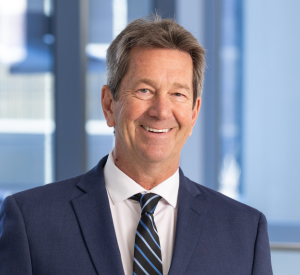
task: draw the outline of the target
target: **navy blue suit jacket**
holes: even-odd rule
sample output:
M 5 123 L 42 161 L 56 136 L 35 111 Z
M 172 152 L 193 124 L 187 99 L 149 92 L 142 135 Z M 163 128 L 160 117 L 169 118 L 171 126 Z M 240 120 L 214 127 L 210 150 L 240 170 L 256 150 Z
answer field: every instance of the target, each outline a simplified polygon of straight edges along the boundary
M 116 237 L 103 175 L 103 168 L 108 157 L 104 157 L 94 169 L 80 176 L 15 194 L 6 198 L 1 208 L 0 217 L 0 275 L 27 275 L 31 274 L 44 275 L 63 275 L 124 274 Z M 178 214 L 174 249 L 169 275 L 181 274 L 229 275 L 267 275 L 272 274 L 266 219 L 263 214 L 256 210 L 191 181 L 180 172 L 180 182 L 178 200 Z

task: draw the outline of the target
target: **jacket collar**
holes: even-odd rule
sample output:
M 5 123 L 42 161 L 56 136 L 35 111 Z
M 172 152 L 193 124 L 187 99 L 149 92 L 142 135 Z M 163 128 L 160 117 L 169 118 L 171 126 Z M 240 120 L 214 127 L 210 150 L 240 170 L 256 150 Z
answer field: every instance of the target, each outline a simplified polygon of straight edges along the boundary
M 107 159 L 106 155 L 95 168 L 83 175 L 77 185 L 84 193 L 84 194 L 72 200 L 72 204 L 82 231 L 82 233 L 93 262 L 98 274 L 124 274 L 120 253 L 115 232 L 108 198 L 103 175 L 103 168 Z
M 178 207 L 176 231 L 174 247 L 171 265 L 169 272 L 169 275 L 176 274 L 184 274 L 188 264 L 192 256 L 198 239 L 202 230 L 207 210 L 206 202 L 204 194 L 200 192 L 195 183 L 191 182 L 188 178 L 186 178 L 180 168 L 180 182 L 178 198 Z

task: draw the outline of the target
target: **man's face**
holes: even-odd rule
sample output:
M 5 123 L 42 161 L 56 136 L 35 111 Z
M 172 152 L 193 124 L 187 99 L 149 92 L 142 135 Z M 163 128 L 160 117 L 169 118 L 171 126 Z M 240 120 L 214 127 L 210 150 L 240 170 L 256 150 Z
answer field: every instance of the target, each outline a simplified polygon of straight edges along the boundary
M 192 60 L 189 54 L 178 50 L 167 49 L 133 48 L 130 53 L 130 61 L 129 68 L 121 82 L 118 100 L 111 103 L 111 115 L 107 119 L 108 126 L 115 126 L 115 149 L 118 155 L 118 160 L 153 162 L 179 162 L 180 152 L 187 138 L 190 136 L 199 112 L 201 99 L 197 99 L 194 109 L 192 109 L 193 105 L 193 65 Z

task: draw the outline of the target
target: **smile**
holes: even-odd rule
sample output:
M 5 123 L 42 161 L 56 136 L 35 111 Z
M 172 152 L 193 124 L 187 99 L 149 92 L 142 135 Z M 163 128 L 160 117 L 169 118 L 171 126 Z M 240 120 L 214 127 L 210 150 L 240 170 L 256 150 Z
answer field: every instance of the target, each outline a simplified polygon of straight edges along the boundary
M 167 129 L 156 129 L 142 125 L 142 127 L 146 130 L 150 132 L 161 133 L 166 133 L 171 130 L 171 128 Z

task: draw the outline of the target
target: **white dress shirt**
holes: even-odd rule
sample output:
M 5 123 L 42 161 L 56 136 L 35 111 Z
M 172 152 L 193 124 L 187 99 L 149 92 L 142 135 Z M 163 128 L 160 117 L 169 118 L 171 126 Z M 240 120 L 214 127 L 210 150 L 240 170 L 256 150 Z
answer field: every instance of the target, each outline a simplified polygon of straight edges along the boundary
M 133 269 L 134 247 L 136 231 L 141 215 L 141 208 L 139 202 L 127 198 L 139 193 L 151 192 L 161 196 L 162 198 L 158 203 L 154 213 L 154 219 L 159 235 L 162 255 L 163 269 L 163 274 L 167 275 L 170 268 L 172 257 L 175 235 L 177 212 L 177 204 L 179 184 L 179 172 L 178 170 L 169 178 L 150 190 L 146 190 L 120 170 L 115 164 L 111 150 L 104 170 L 104 177 L 108 194 L 110 207 L 112 215 L 115 231 L 120 252 L 125 275 L 132 275 Z

